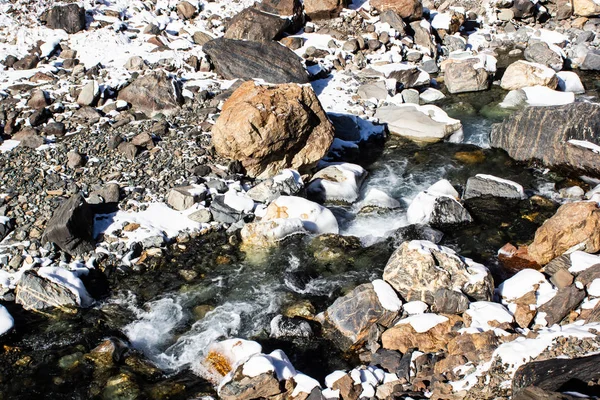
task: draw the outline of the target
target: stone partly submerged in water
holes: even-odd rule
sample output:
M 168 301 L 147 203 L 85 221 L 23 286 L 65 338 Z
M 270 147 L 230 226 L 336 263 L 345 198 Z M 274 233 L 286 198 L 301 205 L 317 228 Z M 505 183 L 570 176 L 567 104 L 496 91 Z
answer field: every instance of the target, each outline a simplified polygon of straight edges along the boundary
M 57 308 L 68 312 L 72 312 L 79 306 L 77 296 L 70 290 L 64 286 L 44 278 L 33 272 L 26 272 L 22 277 L 16 289 L 16 303 L 22 305 L 24 309 L 30 310 L 41 311 Z
M 419 143 L 434 143 L 449 138 L 455 134 L 462 135 L 462 125 L 460 121 L 449 117 L 443 110 L 436 106 L 432 105 L 419 106 L 412 104 L 389 106 L 378 108 L 375 117 L 379 119 L 381 123 L 387 123 L 388 129 L 392 134 L 404 137 Z
M 501 148 L 507 151 L 510 156 L 519 161 L 528 161 L 539 160 L 545 165 L 551 167 L 567 167 L 600 177 L 600 141 L 597 134 L 600 130 L 600 104 L 579 102 L 562 106 L 540 107 L 528 107 L 515 113 L 501 123 L 493 125 L 490 138 L 492 147 Z
M 212 139 L 216 150 L 221 156 L 240 161 L 250 176 L 267 178 L 276 174 L 286 168 L 298 169 L 301 174 L 313 167 L 327 152 L 334 139 L 334 130 L 312 88 L 308 86 L 300 86 L 295 84 L 259 85 L 254 82 L 246 82 L 239 87 L 225 103 L 221 114 L 212 129 Z
M 429 224 L 434 227 L 440 227 L 470 223 L 473 219 L 469 213 L 458 200 L 459 194 L 447 180 L 443 179 L 430 186 L 427 190 L 420 192 L 411 203 L 407 211 L 407 219 L 410 224 Z

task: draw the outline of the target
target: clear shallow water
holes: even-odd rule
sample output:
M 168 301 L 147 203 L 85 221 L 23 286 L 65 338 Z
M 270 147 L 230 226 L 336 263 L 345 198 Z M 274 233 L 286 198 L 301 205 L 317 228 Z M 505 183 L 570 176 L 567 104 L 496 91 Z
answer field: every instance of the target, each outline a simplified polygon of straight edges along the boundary
M 267 254 L 250 254 L 238 261 L 203 269 L 204 277 L 201 282 L 183 286 L 177 291 L 161 294 L 143 305 L 131 297 L 122 297 L 112 301 L 132 312 L 133 318 L 123 329 L 133 346 L 140 350 L 161 368 L 168 371 L 176 371 L 187 368 L 195 369 L 211 342 L 232 337 L 240 337 L 263 341 L 268 340 L 270 321 L 288 305 L 303 299 L 310 300 L 320 312 L 346 289 L 350 289 L 361 283 L 379 278 L 391 249 L 387 243 L 374 252 L 380 256 L 379 260 L 369 257 L 355 259 L 349 254 L 342 253 L 342 260 L 321 262 L 309 239 L 298 239 Z M 489 149 L 489 132 L 493 122 L 471 111 L 462 116 L 465 135 L 463 144 L 440 143 L 424 147 L 391 139 L 375 161 L 365 167 L 370 172 L 362 187 L 363 194 L 372 188 L 383 191 L 401 203 L 401 208 L 389 212 L 362 214 L 356 205 L 330 207 L 340 222 L 341 234 L 359 237 L 364 245 L 370 245 L 383 241 L 400 227 L 407 225 L 406 211 L 409 204 L 419 192 L 441 179 L 447 179 L 461 191 L 469 177 L 479 173 L 486 173 L 513 180 L 532 190 L 553 185 L 544 176 L 515 163 L 502 152 Z M 480 246 L 476 241 L 472 243 L 451 237 L 448 243 L 459 249 Z M 209 307 L 210 311 L 198 318 L 197 306 Z M 475 162 L 459 158 L 457 154 L 474 154 Z M 194 268 L 193 261 L 187 260 L 185 268 Z M 488 228 L 482 228 L 477 234 L 487 233 Z

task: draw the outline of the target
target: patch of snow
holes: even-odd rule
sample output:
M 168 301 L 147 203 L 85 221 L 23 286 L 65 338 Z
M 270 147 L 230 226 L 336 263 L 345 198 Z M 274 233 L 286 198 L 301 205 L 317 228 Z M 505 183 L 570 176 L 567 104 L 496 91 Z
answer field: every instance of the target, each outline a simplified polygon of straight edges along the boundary
M 0 336 L 10 331 L 14 326 L 14 320 L 13 318 L 8 311 L 4 306 L 0 305 Z
M 574 273 L 578 273 L 583 271 L 596 264 L 600 264 L 600 256 L 591 254 L 581 251 L 575 251 L 570 254 L 571 267 L 569 268 L 569 272 Z
M 596 278 L 598 279 L 594 279 L 588 287 L 587 290 L 588 295 L 596 297 L 600 297 L 600 278 Z
M 94 301 L 87 291 L 79 276 L 86 275 L 90 271 L 86 268 L 78 268 L 72 271 L 66 269 L 61 267 L 51 267 L 42 267 L 37 270 L 38 275 L 66 288 L 76 296 L 77 303 L 83 307 L 87 307 L 92 305 Z
M 410 315 L 422 314 L 426 312 L 428 308 L 428 306 L 425 302 L 417 300 L 416 301 L 412 301 L 408 302 L 403 305 L 403 308 L 406 313 Z
M 332 388 L 334 383 L 338 381 L 340 379 L 347 375 L 347 371 L 337 370 L 331 373 L 325 377 L 325 384 L 328 388 Z
M 527 97 L 527 103 L 532 106 L 545 106 L 564 105 L 573 103 L 575 100 L 575 94 L 571 92 L 562 92 L 553 90 L 545 86 L 536 85 L 538 86 L 526 87 L 521 88 L 525 93 Z
M 526 294 L 535 290 L 537 301 L 537 305 L 539 306 L 545 303 L 555 296 L 556 291 L 541 272 L 531 269 L 523 269 L 516 274 L 499 285 L 496 291 L 502 299 L 503 305 L 518 299 Z
M 572 92 L 576 94 L 580 94 L 585 93 L 585 89 L 579 77 L 576 72 L 570 71 L 561 71 L 556 74 L 559 80 L 558 85 L 558 89 L 565 92 Z
M 479 328 L 485 331 L 494 329 L 494 327 L 490 325 L 490 322 L 495 321 L 499 323 L 512 323 L 514 319 L 511 313 L 502 305 L 497 303 L 485 301 L 470 302 L 469 309 L 465 312 L 471 319 L 471 326 L 469 327 Z
M 600 154 L 600 146 L 591 142 L 583 140 L 579 140 L 571 139 L 572 140 L 568 140 L 568 143 L 578 147 L 590 150 L 596 154 Z
M 392 287 L 386 282 L 380 279 L 375 279 L 372 283 L 377 296 L 380 303 L 385 309 L 390 311 L 397 312 L 402 308 L 402 301 L 398 297 L 396 293 Z
M 396 325 L 406 324 L 410 324 L 417 333 L 424 333 L 428 331 L 439 324 L 446 322 L 448 318 L 444 316 L 432 313 L 424 313 L 410 316 L 397 322 Z

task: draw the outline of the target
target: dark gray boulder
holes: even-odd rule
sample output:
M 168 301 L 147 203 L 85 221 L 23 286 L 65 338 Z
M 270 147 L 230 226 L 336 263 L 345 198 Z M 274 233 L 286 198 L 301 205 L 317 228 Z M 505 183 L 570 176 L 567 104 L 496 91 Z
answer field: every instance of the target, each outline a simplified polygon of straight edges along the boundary
M 252 8 L 247 8 L 232 18 L 223 36 L 228 39 L 259 41 L 268 41 L 280 39 L 284 32 L 290 24 L 290 20 Z
M 538 312 L 546 314 L 544 317 L 548 326 L 560 323 L 563 319 L 581 303 L 586 296 L 586 292 L 577 288 L 574 284 L 567 287 L 559 289 L 556 294 L 551 300 L 539 307 Z
M 41 311 L 51 309 L 58 308 L 71 313 L 79 305 L 78 300 L 75 294 L 64 286 L 55 283 L 38 275 L 32 271 L 27 271 L 22 276 L 16 289 L 16 303 L 22 305 L 24 309 L 29 310 Z
M 495 148 L 502 148 L 514 159 L 520 161 L 540 160 L 544 165 L 551 167 L 567 167 L 593 175 L 600 176 L 600 167 L 599 156 L 595 150 L 600 144 L 600 104 L 579 102 L 562 106 L 540 107 L 529 107 L 516 112 L 501 123 L 493 125 L 491 135 L 491 146 Z
M 14 229 L 14 221 L 11 219 L 6 217 L 0 216 L 0 241 L 4 239 L 8 234 L 10 232 Z
M 528 387 L 532 386 L 549 391 L 569 391 L 578 392 L 584 394 L 597 394 L 599 389 L 597 385 L 588 385 L 588 382 L 597 382 L 600 377 L 600 354 L 591 356 L 571 359 L 552 359 L 527 363 L 519 368 L 515 374 L 512 382 L 513 394 L 516 395 Z
M 46 11 L 40 16 L 40 20 L 46 23 L 46 26 L 52 29 L 62 29 L 71 34 L 78 32 L 86 28 L 85 10 L 77 4 L 74 3 L 62 6 L 56 6 Z
M 273 41 L 261 42 L 247 41 L 220 38 L 207 42 L 203 47 L 203 51 L 208 55 L 218 74 L 227 79 L 237 79 L 248 80 L 256 78 L 264 80 L 265 82 L 277 84 L 284 83 L 308 83 L 308 76 L 299 57 L 285 46 Z
M 67 200 L 57 209 L 47 225 L 42 237 L 42 244 L 50 242 L 54 243 L 59 246 L 62 250 L 72 255 L 81 254 L 94 249 L 92 236 L 93 230 L 94 216 L 90 207 L 81 194 L 76 194 Z
M 214 198 L 210 206 L 210 211 L 212 215 L 213 220 L 220 222 L 229 224 L 233 224 L 243 219 L 244 215 L 237 210 L 227 205 L 224 200 L 224 196 L 221 195 Z
M 561 55 L 551 49 L 550 48 L 547 43 L 541 41 L 528 45 L 524 52 L 524 56 L 527 61 L 533 62 L 545 65 L 557 71 L 561 70 L 563 66 L 563 60 Z
M 495 176 L 477 174 L 479 175 L 468 178 L 465 190 L 462 198 L 464 200 L 481 197 L 493 197 L 520 200 L 524 195 L 523 188 L 518 184 L 514 182 L 494 177 Z

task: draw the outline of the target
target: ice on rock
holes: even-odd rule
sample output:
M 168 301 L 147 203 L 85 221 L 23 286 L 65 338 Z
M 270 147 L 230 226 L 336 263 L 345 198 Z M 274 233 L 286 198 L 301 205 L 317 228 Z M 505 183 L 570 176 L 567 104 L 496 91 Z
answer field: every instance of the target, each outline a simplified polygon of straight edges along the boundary
M 339 201 L 349 203 L 353 203 L 359 197 L 360 189 L 363 181 L 367 174 L 367 171 L 359 165 L 348 163 L 337 163 L 332 164 L 317 172 L 307 187 L 307 191 L 310 195 L 316 197 L 320 202 Z
M 577 73 L 570 71 L 561 71 L 557 73 L 558 80 L 558 89 L 564 92 L 572 92 L 576 94 L 580 94 L 585 93 L 585 89 Z
M 401 203 L 397 200 L 393 198 L 383 191 L 379 189 L 375 188 L 370 188 L 364 196 L 362 200 L 358 204 L 358 208 L 361 209 L 367 207 L 375 207 L 387 209 L 395 209 L 401 207 Z
M 14 326 L 14 320 L 13 318 L 8 311 L 4 306 L 0 305 L 0 336 L 3 335 L 11 330 Z
M 444 316 L 432 313 L 424 313 L 422 314 L 418 314 L 412 315 L 406 318 L 399 321 L 396 325 L 406 324 L 410 324 L 414 329 L 418 333 L 424 333 L 428 331 L 439 324 L 446 322 L 448 318 Z

